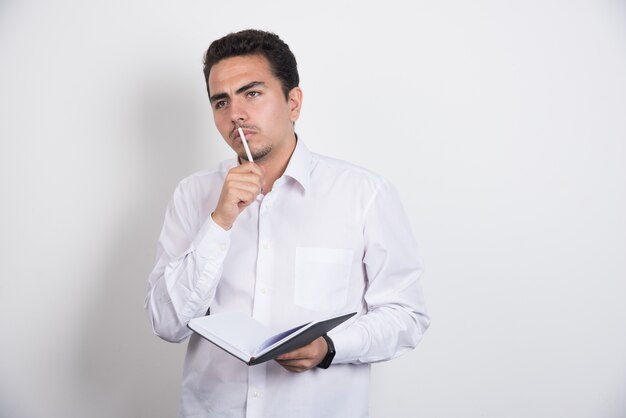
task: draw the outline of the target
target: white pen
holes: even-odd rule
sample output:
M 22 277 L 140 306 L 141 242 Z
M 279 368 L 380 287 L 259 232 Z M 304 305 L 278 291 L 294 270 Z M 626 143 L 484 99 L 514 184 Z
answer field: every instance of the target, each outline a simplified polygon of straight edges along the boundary
M 240 126 L 237 128 L 241 139 L 244 146 L 248 161 L 253 162 L 254 162 L 251 153 L 246 139 L 243 131 L 241 127 Z

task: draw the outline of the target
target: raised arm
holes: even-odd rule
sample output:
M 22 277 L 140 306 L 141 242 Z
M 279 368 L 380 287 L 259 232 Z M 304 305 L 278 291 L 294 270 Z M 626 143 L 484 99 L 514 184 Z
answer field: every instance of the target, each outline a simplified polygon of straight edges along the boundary
M 230 228 L 238 216 L 256 197 L 261 188 L 263 180 L 263 172 L 257 165 L 246 163 L 230 170 L 226 176 L 213 214 L 205 219 L 197 219 L 199 211 L 197 205 L 207 201 L 201 196 L 194 196 L 194 189 L 182 181 L 176 190 L 168 207 L 158 245 L 156 265 L 149 278 L 149 287 L 144 306 L 147 311 L 155 334 L 168 341 L 179 342 L 185 339 L 191 332 L 187 327 L 189 320 L 204 315 L 212 303 L 222 272 L 223 263 L 230 246 Z

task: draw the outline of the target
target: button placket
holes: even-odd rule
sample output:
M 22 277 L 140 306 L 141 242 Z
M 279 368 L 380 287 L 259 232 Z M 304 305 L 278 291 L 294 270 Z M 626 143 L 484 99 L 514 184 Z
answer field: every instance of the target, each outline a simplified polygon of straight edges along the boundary
M 268 296 L 271 284 L 269 282 L 272 269 L 272 263 L 274 259 L 274 250 L 271 239 L 271 231 L 268 226 L 268 218 L 270 214 L 266 208 L 269 204 L 271 208 L 271 197 L 266 196 L 260 203 L 258 210 L 258 251 L 256 269 L 256 277 L 253 308 L 253 317 L 263 323 L 269 324 L 271 319 L 271 305 Z
M 255 365 L 248 368 L 248 390 L 246 408 L 246 418 L 263 418 L 264 408 L 263 406 L 266 376 L 266 364 Z
M 271 317 L 271 306 L 266 296 L 267 290 L 267 272 L 272 259 L 271 248 L 269 244 L 269 232 L 265 226 L 266 211 L 264 208 L 268 199 L 266 196 L 258 200 L 259 207 L 257 208 L 258 218 L 258 243 L 259 243 L 256 267 L 256 277 L 253 303 L 252 316 L 261 323 L 268 324 Z M 248 367 L 248 389 L 246 409 L 246 418 L 264 418 L 264 397 L 266 377 L 266 363 Z M 269 245 L 263 249 L 263 243 L 267 243 Z

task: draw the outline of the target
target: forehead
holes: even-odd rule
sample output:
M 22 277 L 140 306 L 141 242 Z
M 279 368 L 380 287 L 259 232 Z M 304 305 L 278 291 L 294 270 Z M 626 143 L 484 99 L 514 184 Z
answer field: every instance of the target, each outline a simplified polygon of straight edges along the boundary
M 262 81 L 268 84 L 279 81 L 272 73 L 269 63 L 265 57 L 261 55 L 248 55 L 226 58 L 213 65 L 210 71 L 208 79 L 209 88 L 212 94 L 235 89 L 252 81 Z

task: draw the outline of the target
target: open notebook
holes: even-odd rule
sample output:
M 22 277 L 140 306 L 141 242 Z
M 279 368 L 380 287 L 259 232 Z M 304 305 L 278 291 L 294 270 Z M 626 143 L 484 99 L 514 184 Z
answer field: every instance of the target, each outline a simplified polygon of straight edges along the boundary
M 190 329 L 235 357 L 250 365 L 258 364 L 275 358 L 280 355 L 306 345 L 334 328 L 357 313 L 355 312 L 321 320 L 310 322 L 279 333 L 275 332 L 246 314 L 237 312 L 215 314 L 193 319 L 187 324 Z

